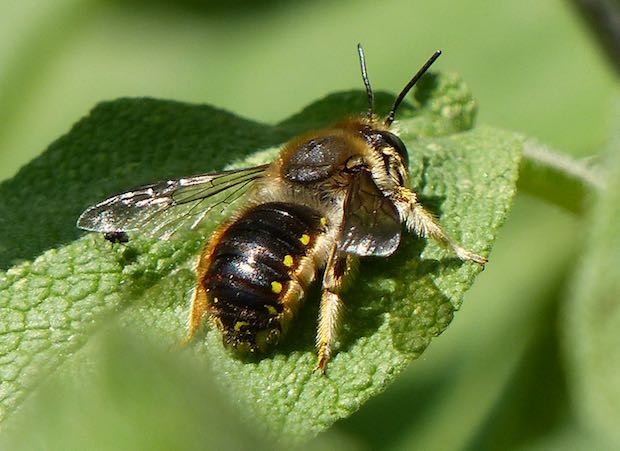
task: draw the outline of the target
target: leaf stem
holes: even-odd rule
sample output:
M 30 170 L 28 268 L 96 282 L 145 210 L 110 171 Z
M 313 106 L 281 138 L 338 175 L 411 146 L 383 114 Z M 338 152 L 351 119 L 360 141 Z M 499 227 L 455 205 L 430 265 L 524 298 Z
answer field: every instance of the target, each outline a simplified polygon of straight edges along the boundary
M 524 153 L 520 168 L 520 176 L 517 184 L 519 190 L 541 198 L 559 206 L 573 213 L 581 216 L 590 207 L 592 196 L 605 187 L 605 183 L 602 174 L 592 168 L 582 160 L 576 160 L 567 155 L 559 153 L 531 139 L 524 143 Z

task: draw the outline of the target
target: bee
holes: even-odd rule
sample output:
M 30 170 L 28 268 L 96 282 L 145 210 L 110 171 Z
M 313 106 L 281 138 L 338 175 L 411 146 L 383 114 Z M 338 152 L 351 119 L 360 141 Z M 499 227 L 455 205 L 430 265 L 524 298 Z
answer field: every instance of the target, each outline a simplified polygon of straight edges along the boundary
M 198 175 L 144 186 L 112 197 L 85 210 L 76 222 L 79 228 L 117 237 L 135 231 L 166 239 L 181 228 L 194 228 L 216 207 L 230 204 L 244 195 L 246 202 L 231 217 L 218 227 L 204 247 L 196 266 L 197 279 L 190 307 L 188 339 L 193 338 L 207 316 L 221 332 L 224 344 L 244 353 L 264 353 L 276 345 L 289 327 L 312 283 L 320 276 L 322 288 L 316 338 L 317 370 L 324 373 L 331 356 L 343 303 L 344 282 L 358 257 L 374 256 L 389 257 L 399 246 L 403 226 L 421 237 L 433 239 L 452 250 L 459 259 L 484 265 L 487 260 L 463 247 L 448 235 L 435 217 L 422 206 L 416 193 L 408 187 L 408 150 L 392 127 L 397 109 L 408 92 L 442 53 L 435 52 L 400 92 L 386 118 L 379 119 L 373 112 L 373 93 L 368 76 L 362 46 L 358 45 L 359 62 L 368 100 L 368 111 L 360 116 L 347 118 L 327 128 L 302 134 L 284 145 L 274 162 L 259 166 Z

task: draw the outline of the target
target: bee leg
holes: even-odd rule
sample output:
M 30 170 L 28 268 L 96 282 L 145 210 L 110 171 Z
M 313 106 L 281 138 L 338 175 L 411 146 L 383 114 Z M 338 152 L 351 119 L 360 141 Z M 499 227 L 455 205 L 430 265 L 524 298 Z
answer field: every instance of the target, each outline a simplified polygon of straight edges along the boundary
M 351 257 L 344 253 L 337 252 L 335 245 L 331 251 L 323 277 L 322 292 L 316 341 L 316 345 L 318 353 L 318 358 L 317 365 L 315 369 L 324 374 L 331 355 L 331 348 L 337 332 L 339 315 L 342 307 L 342 301 L 340 294 L 343 288 L 343 283 L 346 275 L 349 271 L 351 266 Z
M 193 338 L 195 334 L 202 324 L 204 316 L 208 309 L 208 305 L 206 293 L 204 289 L 200 283 L 198 283 L 193 293 L 190 313 L 188 321 L 188 333 L 186 338 L 183 342 L 183 344 L 188 344 Z
M 484 266 L 487 262 L 487 259 L 464 248 L 446 233 L 438 220 L 419 203 L 415 193 L 403 187 L 397 194 L 395 201 L 398 210 L 408 229 L 414 232 L 419 236 L 425 238 L 432 238 L 444 246 L 450 248 L 454 251 L 458 258 L 464 261 L 472 261 Z

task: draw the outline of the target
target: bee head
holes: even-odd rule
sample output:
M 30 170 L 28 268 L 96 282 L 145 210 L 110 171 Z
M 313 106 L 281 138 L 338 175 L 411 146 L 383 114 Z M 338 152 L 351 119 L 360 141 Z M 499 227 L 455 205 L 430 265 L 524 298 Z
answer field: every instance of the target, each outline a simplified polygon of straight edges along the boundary
M 437 50 L 415 74 L 402 90 L 396 98 L 393 105 L 382 124 L 375 116 L 373 107 L 374 101 L 374 96 L 368 76 L 362 44 L 358 44 L 358 52 L 362 77 L 366 90 L 368 101 L 368 108 L 366 118 L 361 121 L 363 125 L 360 130 L 366 141 L 380 156 L 383 164 L 375 165 L 383 169 L 385 175 L 401 184 L 405 183 L 409 161 L 407 148 L 399 137 L 390 131 L 397 110 L 405 97 L 415 84 L 424 74 L 441 54 L 441 51 Z

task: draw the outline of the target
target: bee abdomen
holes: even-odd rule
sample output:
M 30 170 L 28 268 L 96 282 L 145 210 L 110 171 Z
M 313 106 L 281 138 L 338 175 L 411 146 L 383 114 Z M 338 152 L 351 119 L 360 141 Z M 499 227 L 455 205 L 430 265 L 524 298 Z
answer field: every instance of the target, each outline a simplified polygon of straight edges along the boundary
M 235 221 L 225 227 L 216 242 L 211 244 L 210 256 L 206 271 L 201 282 L 207 294 L 211 316 L 223 333 L 224 342 L 243 351 L 265 350 L 277 342 L 283 328 L 283 321 L 290 318 L 285 311 L 294 312 L 300 300 L 300 295 L 286 296 L 295 284 L 302 287 L 294 293 L 304 293 L 308 281 L 300 280 L 294 275 L 301 259 L 311 253 L 319 236 L 324 233 L 325 221 L 318 212 L 308 207 L 290 203 L 272 202 L 252 207 Z

